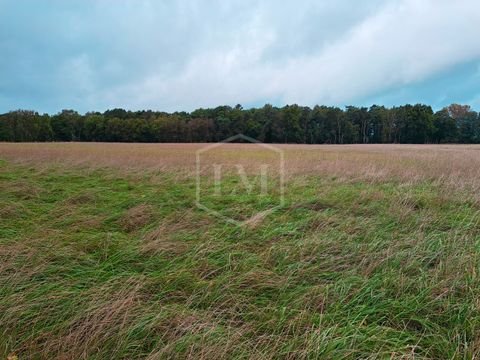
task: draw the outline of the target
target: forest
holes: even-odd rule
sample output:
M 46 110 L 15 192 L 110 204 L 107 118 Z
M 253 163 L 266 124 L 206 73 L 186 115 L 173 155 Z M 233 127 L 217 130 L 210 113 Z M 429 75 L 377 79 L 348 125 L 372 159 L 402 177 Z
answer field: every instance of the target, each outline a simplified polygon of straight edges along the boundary
M 260 108 L 243 109 L 241 105 L 195 110 L 191 112 L 128 111 L 123 109 L 114 109 L 103 112 L 89 112 L 83 115 L 73 110 L 63 110 L 56 115 L 42 114 L 29 110 L 16 110 L 0 115 L 0 141 L 17 142 L 77 141 L 112 142 L 216 142 L 241 133 L 265 143 L 343 144 L 362 143 L 412 143 L 416 144 L 433 143 L 480 143 L 480 114 L 476 112 L 468 105 L 453 104 L 436 112 L 430 106 L 422 104 L 397 106 L 390 108 L 374 105 L 369 108 L 363 107 L 347 106 L 344 110 L 338 107 L 322 106 L 309 107 L 296 105 L 277 107 L 268 104 Z

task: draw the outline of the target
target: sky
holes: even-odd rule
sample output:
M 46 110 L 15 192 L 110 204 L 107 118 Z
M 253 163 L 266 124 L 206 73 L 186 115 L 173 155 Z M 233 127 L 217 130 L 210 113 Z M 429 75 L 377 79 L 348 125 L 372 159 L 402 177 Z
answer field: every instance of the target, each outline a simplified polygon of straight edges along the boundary
M 241 104 L 245 108 L 263 106 L 266 102 L 278 106 L 296 103 L 301 105 L 368 106 L 374 104 L 393 106 L 408 103 L 427 103 L 437 110 L 451 103 L 469 104 L 475 109 L 480 110 L 480 1 L 473 0 L 281 0 L 0 0 L 0 113 L 22 108 L 53 114 L 65 108 L 82 112 L 121 108 L 133 110 L 191 111 L 197 108 Z

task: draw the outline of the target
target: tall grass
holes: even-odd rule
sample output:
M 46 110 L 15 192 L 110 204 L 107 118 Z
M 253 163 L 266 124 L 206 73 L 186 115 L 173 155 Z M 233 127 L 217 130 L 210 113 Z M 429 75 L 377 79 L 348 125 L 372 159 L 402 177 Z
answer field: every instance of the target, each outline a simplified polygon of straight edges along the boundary
M 195 359 L 272 358 L 410 358 L 437 359 L 472 358 L 480 356 L 480 221 L 477 197 L 477 146 L 431 146 L 284 146 L 288 176 L 285 207 L 244 227 L 233 226 L 195 207 L 195 181 L 190 177 L 195 157 L 189 158 L 202 145 L 0 144 L 0 191 L 0 356 L 24 358 L 126 358 L 190 358 Z M 215 154 L 215 161 L 235 161 L 235 151 L 249 150 L 253 170 L 256 161 L 268 159 L 268 155 L 251 146 L 232 145 Z M 247 193 L 233 212 L 248 214 L 256 206 Z

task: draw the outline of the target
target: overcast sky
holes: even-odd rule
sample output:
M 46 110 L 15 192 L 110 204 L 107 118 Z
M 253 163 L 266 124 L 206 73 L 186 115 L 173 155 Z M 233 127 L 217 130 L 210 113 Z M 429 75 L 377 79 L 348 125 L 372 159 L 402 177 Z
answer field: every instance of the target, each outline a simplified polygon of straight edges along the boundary
M 240 103 L 246 108 L 269 103 L 280 106 L 291 103 L 338 105 L 391 105 L 422 102 L 430 104 L 436 109 L 453 102 L 467 103 L 480 110 L 480 0 L 282 0 L 42 0 L 0 0 L 0 113 L 19 108 L 55 113 L 64 108 L 72 108 L 81 112 L 119 107 L 135 110 L 148 109 L 171 111 Z

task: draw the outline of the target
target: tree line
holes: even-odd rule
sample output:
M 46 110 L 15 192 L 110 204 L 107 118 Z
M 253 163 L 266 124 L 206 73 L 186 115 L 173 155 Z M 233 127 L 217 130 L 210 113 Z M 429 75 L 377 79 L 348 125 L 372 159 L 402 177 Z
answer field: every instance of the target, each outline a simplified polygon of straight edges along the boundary
M 132 142 L 216 142 L 240 133 L 267 143 L 343 144 L 358 143 L 480 143 L 480 114 L 474 111 L 467 105 L 452 104 L 435 113 L 430 106 L 424 104 L 406 105 L 390 108 L 374 105 L 369 108 L 349 106 L 343 109 L 337 107 L 323 106 L 307 107 L 294 104 L 281 107 L 276 107 L 268 104 L 260 108 L 243 109 L 241 105 L 199 109 L 189 112 L 128 111 L 123 109 L 115 109 L 102 112 L 88 112 L 84 116 L 73 110 L 64 110 L 54 115 L 42 114 L 28 110 L 17 110 L 0 115 L 0 141 L 25 142 L 65 141 Z

